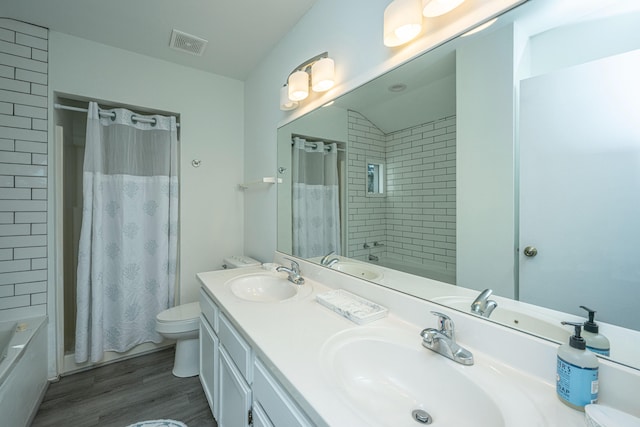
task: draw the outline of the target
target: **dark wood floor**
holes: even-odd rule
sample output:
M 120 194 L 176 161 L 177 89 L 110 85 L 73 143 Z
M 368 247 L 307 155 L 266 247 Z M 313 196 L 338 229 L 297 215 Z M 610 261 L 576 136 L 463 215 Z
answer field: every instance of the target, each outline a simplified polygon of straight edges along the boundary
M 171 370 L 173 365 L 174 349 L 172 348 L 64 377 L 58 382 L 50 385 L 31 427 L 67 426 L 88 427 L 124 427 L 139 421 L 158 419 L 171 419 L 181 421 L 189 427 L 217 427 L 210 411 L 198 377 L 184 378 L 173 377 Z

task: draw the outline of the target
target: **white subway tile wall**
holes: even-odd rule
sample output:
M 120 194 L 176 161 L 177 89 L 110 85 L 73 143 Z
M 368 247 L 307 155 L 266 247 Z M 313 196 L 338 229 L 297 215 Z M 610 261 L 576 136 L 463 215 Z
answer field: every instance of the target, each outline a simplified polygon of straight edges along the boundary
M 0 320 L 42 315 L 46 314 L 47 290 L 47 199 L 48 83 L 48 29 L 9 19 L 0 18 Z
M 456 248 L 456 117 L 451 116 L 386 135 L 359 113 L 349 111 L 348 234 L 348 256 L 364 260 L 370 254 L 382 257 L 389 257 L 444 270 L 455 272 Z M 365 165 L 367 158 L 384 160 L 386 168 L 386 197 L 367 197 L 365 191 L 366 172 Z M 374 242 L 380 242 L 383 246 L 373 246 Z M 371 248 L 364 248 L 366 242 Z

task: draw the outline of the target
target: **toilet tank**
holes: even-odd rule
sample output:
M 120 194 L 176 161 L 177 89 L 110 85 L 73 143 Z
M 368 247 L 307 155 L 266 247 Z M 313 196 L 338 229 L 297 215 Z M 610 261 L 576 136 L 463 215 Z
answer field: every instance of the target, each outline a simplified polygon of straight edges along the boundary
M 246 256 L 234 255 L 223 259 L 223 263 L 222 267 L 225 269 L 241 268 L 245 267 L 258 266 L 262 264 L 260 262 L 252 258 Z

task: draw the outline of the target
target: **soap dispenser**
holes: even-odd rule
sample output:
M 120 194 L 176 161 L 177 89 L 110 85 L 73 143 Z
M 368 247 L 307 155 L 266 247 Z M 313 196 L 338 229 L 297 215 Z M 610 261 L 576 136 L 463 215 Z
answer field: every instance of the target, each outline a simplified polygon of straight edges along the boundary
M 556 388 L 557 394 L 561 401 L 573 409 L 583 411 L 586 404 L 597 403 L 598 393 L 598 360 L 594 353 L 586 350 L 585 340 L 581 336 L 582 323 L 562 322 L 562 324 L 574 326 L 575 334 L 571 336 L 568 343 L 560 346 L 557 353 L 557 365 Z
M 579 306 L 588 312 L 588 321 L 584 322 L 583 327 L 583 333 L 582 335 L 586 342 L 586 348 L 595 353 L 607 356 L 610 356 L 610 341 L 603 335 L 599 334 L 599 327 L 594 321 L 596 311 L 590 309 L 584 306 Z

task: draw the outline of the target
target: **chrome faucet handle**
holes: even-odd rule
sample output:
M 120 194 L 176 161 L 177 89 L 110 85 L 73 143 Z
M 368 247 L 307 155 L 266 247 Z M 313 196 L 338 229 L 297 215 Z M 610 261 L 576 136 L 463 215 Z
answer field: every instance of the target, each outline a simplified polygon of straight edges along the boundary
M 455 325 L 452 319 L 448 316 L 442 313 L 434 311 L 431 311 L 431 314 L 438 317 L 438 331 L 449 338 L 453 341 L 455 341 Z
M 300 272 L 300 267 L 298 262 L 290 258 L 286 257 L 284 258 L 288 260 L 291 262 L 291 269 L 294 273 L 299 274 Z
M 322 258 L 320 262 L 321 265 L 328 265 L 329 261 L 329 257 L 334 254 L 335 254 L 335 251 L 332 250 L 324 256 Z
M 471 312 L 479 315 L 485 317 L 489 317 L 492 311 L 497 307 L 497 303 L 493 300 L 489 300 L 489 298 L 492 294 L 493 291 L 491 289 L 487 288 L 480 293 L 476 298 L 471 305 Z
M 301 277 L 299 264 L 294 260 L 290 258 L 284 258 L 291 262 L 291 269 L 283 266 L 276 267 L 276 271 L 281 272 L 286 272 L 288 275 L 288 280 L 293 283 L 297 285 L 301 285 L 305 282 L 302 276 Z
M 419 334 L 423 337 L 422 346 L 446 357 L 458 363 L 465 365 L 473 365 L 474 362 L 472 353 L 458 345 L 455 340 L 455 329 L 454 322 L 447 315 L 432 310 L 432 314 L 438 317 L 438 325 L 439 329 L 433 328 L 426 328 Z

